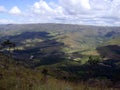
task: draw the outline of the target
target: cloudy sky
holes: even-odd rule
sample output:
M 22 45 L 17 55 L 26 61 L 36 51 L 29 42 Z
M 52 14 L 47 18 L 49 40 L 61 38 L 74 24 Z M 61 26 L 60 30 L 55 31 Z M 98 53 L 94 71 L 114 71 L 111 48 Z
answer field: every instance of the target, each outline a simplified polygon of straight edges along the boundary
M 0 24 L 17 23 L 61 23 L 78 24 L 97 25 L 109 25 L 120 26 L 120 0 L 0 0 Z

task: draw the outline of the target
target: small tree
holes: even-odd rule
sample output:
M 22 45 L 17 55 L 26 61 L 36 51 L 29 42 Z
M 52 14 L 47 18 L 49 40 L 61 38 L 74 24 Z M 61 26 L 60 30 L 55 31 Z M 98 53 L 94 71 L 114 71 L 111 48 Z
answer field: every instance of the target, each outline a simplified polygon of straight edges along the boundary
M 47 69 L 43 69 L 42 72 L 42 73 L 45 77 L 48 73 L 48 70 Z
M 88 62 L 87 61 L 88 64 L 93 65 L 97 64 L 101 61 L 99 57 L 96 57 L 90 56 Z
M 45 83 L 47 83 L 47 78 L 48 70 L 47 69 L 43 69 L 41 73 L 43 74 L 42 82 Z
M 16 46 L 15 44 L 16 43 L 14 43 L 9 40 L 5 40 L 5 41 L 1 43 L 1 46 L 4 48 L 8 47 L 9 48 L 9 52 L 10 52 L 10 48 L 14 48 L 14 51 Z

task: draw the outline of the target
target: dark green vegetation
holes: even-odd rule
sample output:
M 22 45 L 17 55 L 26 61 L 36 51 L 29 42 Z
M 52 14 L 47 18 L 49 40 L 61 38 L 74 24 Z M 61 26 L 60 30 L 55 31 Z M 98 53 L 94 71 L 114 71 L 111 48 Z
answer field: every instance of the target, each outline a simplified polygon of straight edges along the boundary
M 46 72 L 48 77 L 52 77 L 58 79 L 58 82 L 64 82 L 60 80 L 63 80 L 70 83 L 70 82 L 78 84 L 80 84 L 81 88 L 84 87 L 81 83 L 86 83 L 87 87 L 89 86 L 96 87 L 94 86 L 101 87 L 102 87 L 102 90 L 105 89 L 113 87 L 115 88 L 119 88 L 120 76 L 120 27 L 108 27 L 92 26 L 88 26 L 57 24 L 34 24 L 18 25 L 14 25 L 10 24 L 8 25 L 1 25 L 0 28 L 0 34 L 1 52 L 8 56 L 14 58 L 14 60 L 8 59 L 8 61 L 14 61 L 15 63 L 13 63 L 9 64 L 8 62 L 5 62 L 9 65 L 13 65 L 9 67 L 16 68 L 17 68 L 22 71 L 21 72 L 25 73 L 29 72 L 29 76 L 33 77 L 33 73 L 39 76 L 34 77 L 37 82 L 39 82 L 35 84 L 39 84 L 41 82 L 40 79 L 37 80 L 37 78 L 42 78 L 40 73 L 43 69 L 43 76 Z M 28 75 L 24 75 L 26 76 L 23 76 L 23 80 L 28 81 L 29 77 L 25 78 Z M 89 89 L 81 89 L 82 90 L 99 90 L 99 88 L 94 89 L 93 88 Z M 17 75 L 13 75 L 14 81 L 19 82 L 15 80 L 17 79 Z M 20 66 L 15 67 L 16 63 L 21 63 L 20 64 Z M 8 69 L 4 69 L 8 71 L 6 71 L 6 76 L 10 70 Z M 48 78 L 49 82 L 52 79 L 54 83 L 54 79 Z M 73 90 L 80 90 L 80 88 L 80 87 L 76 89 L 73 88 Z M 30 79 L 31 83 L 32 82 L 34 81 Z M 61 90 L 65 90 L 65 88 L 63 89 L 59 89 Z M 4 87 L 8 87 L 10 86 L 6 86 Z M 57 89 L 53 89 L 51 90 L 55 90 Z M 37 87 L 41 85 L 36 86 Z M 10 82 L 9 80 L 8 83 Z M 40 89 L 43 90 L 45 89 Z
M 28 69 L 23 66 L 24 65 L 23 63 L 14 61 L 12 58 L 1 53 L 0 54 L 0 90 L 30 90 L 30 88 L 33 88 L 38 85 L 39 82 L 40 84 L 41 76 L 42 78 L 41 74 L 35 71 Z

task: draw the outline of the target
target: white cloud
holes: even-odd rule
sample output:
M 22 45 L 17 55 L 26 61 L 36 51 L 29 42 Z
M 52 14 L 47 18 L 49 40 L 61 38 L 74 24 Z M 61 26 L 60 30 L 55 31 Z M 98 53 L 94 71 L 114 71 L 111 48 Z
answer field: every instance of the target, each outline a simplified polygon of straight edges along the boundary
M 12 20 L 5 19 L 0 19 L 0 24 L 7 24 L 15 22 Z
M 74 18 L 77 18 L 77 20 L 83 22 L 83 24 L 90 24 L 88 23 L 95 24 L 100 24 L 98 23 L 102 24 L 102 22 L 104 22 L 103 25 L 109 25 L 109 24 L 113 25 L 113 22 L 117 21 L 116 22 L 120 20 L 120 0 L 59 0 L 60 4 L 65 10 L 68 15 L 66 16 L 69 16 L 68 20 L 69 22 L 69 19 L 73 17 L 72 21 L 75 22 L 76 22 L 76 19 Z M 95 19 L 97 18 L 97 20 L 93 20 Z
M 92 9 L 91 8 L 89 1 L 90 0 L 81 0 L 81 4 L 84 8 L 88 9 Z
M 35 2 L 32 7 L 33 12 L 36 13 L 41 14 L 45 14 L 52 13 L 54 10 L 43 0 L 38 1 L 40 2 Z
M 14 6 L 14 7 L 10 9 L 9 13 L 12 14 L 17 15 L 21 14 L 21 10 L 16 6 Z
M 120 5 L 120 1 L 118 0 L 59 0 L 59 3 L 50 2 L 48 3 L 44 0 L 40 0 L 39 2 L 35 2 L 31 7 L 32 13 L 30 15 L 32 16 L 26 20 L 29 20 L 31 22 L 50 22 L 54 23 L 55 22 L 66 23 L 89 24 L 100 24 L 100 26 L 103 22 L 103 25 L 113 25 L 113 23 L 116 24 L 115 22 L 119 22 L 120 18 L 120 10 L 119 12 Z
M 110 9 L 111 5 L 111 4 L 110 0 L 90 0 L 89 2 L 92 8 L 96 10 L 106 10 Z
M 29 10 L 22 11 L 16 6 L 12 8 L 9 12 L 10 14 L 21 15 L 19 21 L 25 23 L 29 22 L 36 23 L 34 22 L 46 23 L 52 22 L 51 23 L 57 22 L 62 23 L 66 23 L 89 24 L 102 25 L 100 24 L 107 25 L 118 25 L 120 21 L 120 0 L 58 0 L 58 3 L 52 2 L 48 2 L 45 0 L 40 0 L 32 4 L 29 9 L 28 7 L 27 9 Z M 0 10 L 2 10 L 1 8 Z
M 0 12 L 5 12 L 6 10 L 4 6 L 0 6 Z
M 39 20 L 43 22 L 51 22 L 52 21 L 53 22 L 54 21 L 56 17 L 64 17 L 63 11 L 64 12 L 62 7 L 61 6 L 54 3 L 50 3 L 52 2 L 48 3 L 46 1 L 42 0 L 38 1 L 40 2 L 36 2 L 31 6 L 32 14 L 31 13 L 32 18 L 35 17 L 35 19 L 35 20 Z M 34 19 L 31 19 L 29 20 L 34 20 Z
M 65 9 L 66 13 L 73 15 L 71 14 L 75 15 L 73 14 L 79 14 L 88 12 L 89 9 L 91 9 L 91 7 L 89 3 L 89 0 L 59 0 L 60 5 Z

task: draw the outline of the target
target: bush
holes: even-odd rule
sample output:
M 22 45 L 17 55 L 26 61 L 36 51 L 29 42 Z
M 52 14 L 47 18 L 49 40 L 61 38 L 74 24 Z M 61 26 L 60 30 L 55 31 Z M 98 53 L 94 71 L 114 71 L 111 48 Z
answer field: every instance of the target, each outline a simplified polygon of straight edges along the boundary
M 90 56 L 88 61 L 86 62 L 91 65 L 97 64 L 101 61 L 100 57 L 98 57 Z

